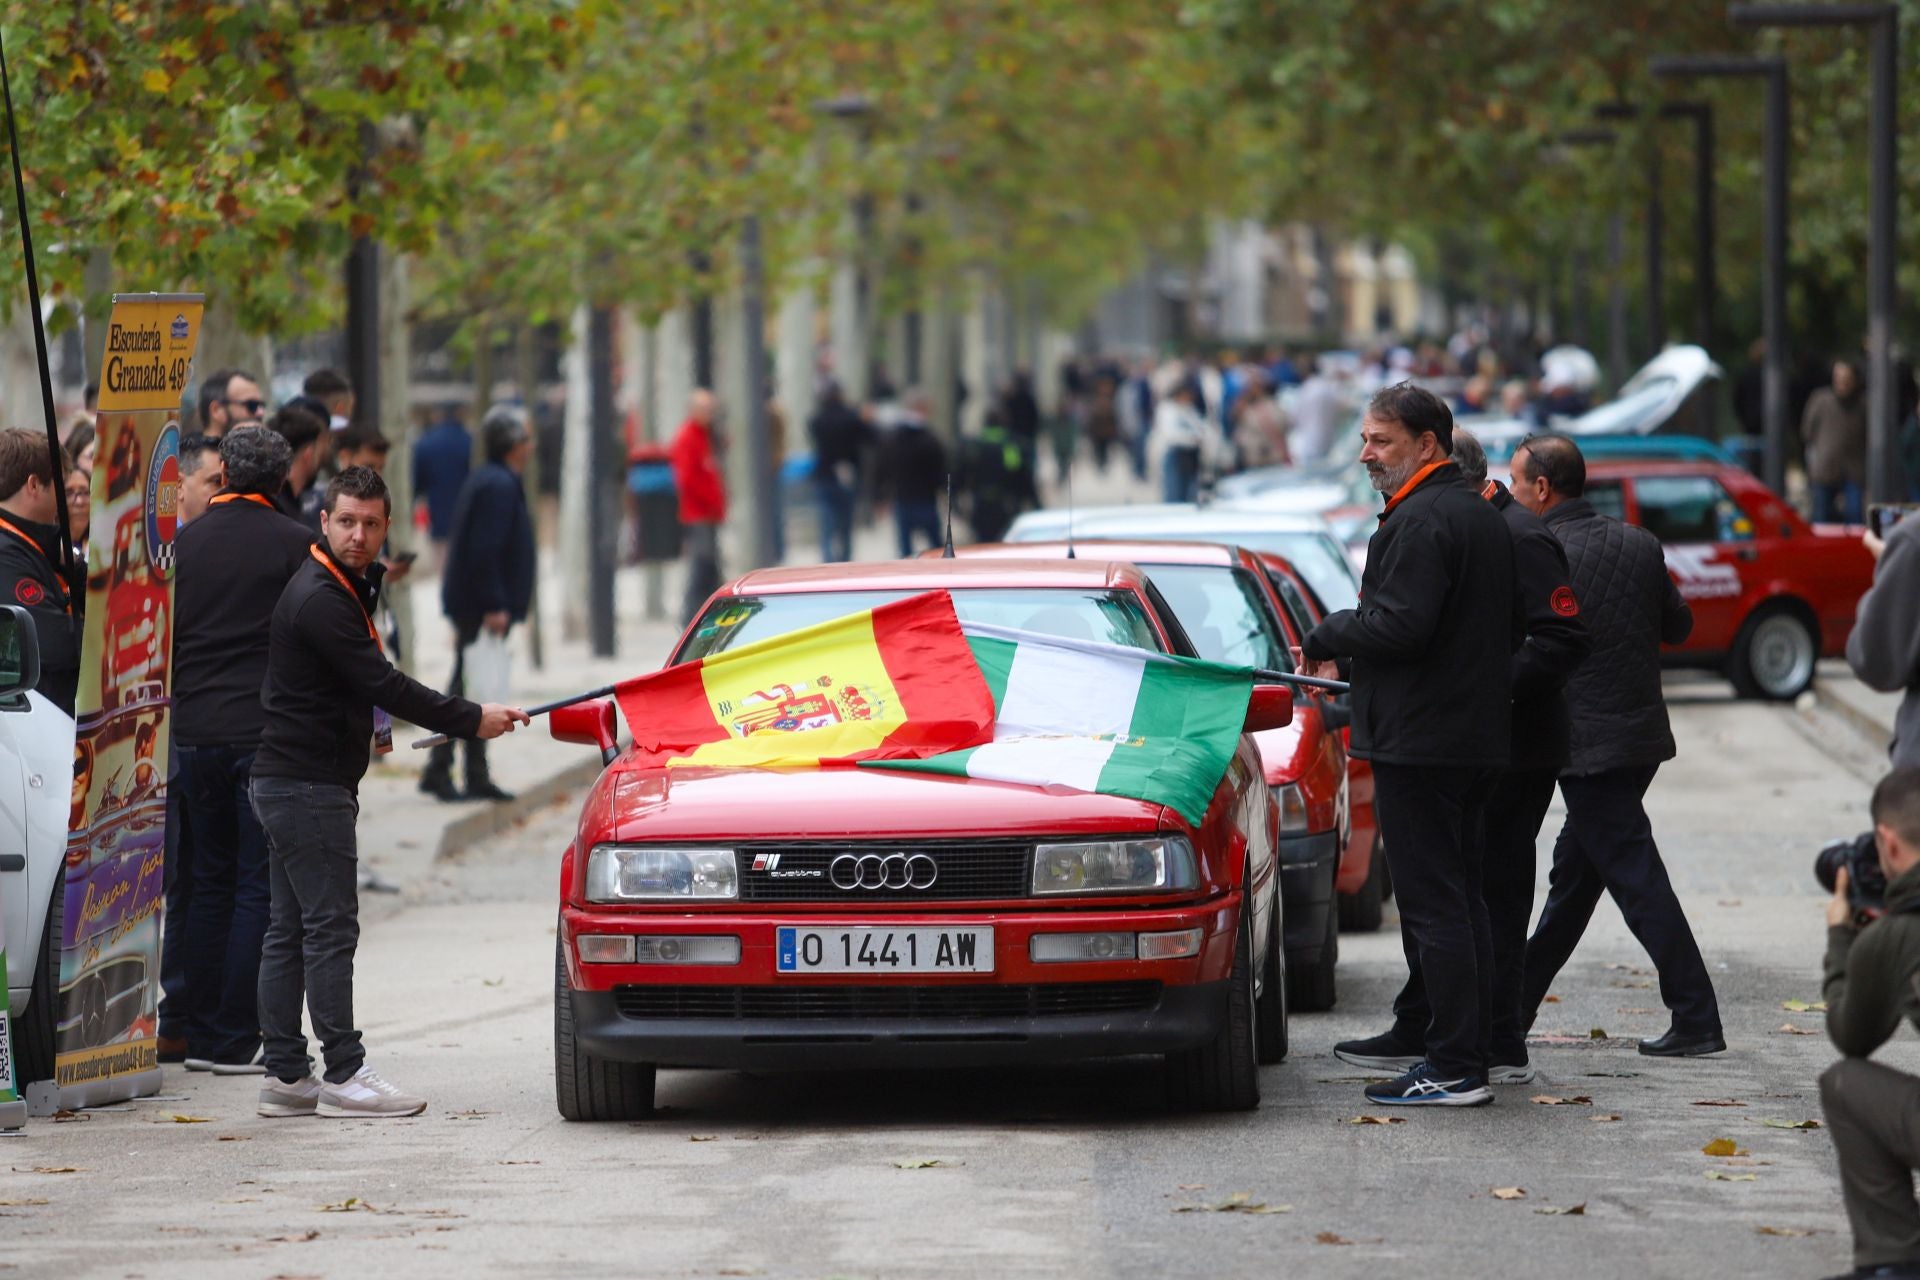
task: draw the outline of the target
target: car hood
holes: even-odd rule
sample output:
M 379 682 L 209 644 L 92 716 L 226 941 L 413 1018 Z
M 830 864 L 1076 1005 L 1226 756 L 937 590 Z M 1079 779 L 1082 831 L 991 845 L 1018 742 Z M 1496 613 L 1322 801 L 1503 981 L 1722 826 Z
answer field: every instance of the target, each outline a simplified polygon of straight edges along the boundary
M 603 772 L 582 810 L 581 839 L 726 841 L 845 839 L 974 835 L 1068 834 L 1101 831 L 1154 831 L 1183 825 L 1180 818 L 1162 805 L 1122 797 L 886 769 L 840 768 L 798 770 L 616 767 Z

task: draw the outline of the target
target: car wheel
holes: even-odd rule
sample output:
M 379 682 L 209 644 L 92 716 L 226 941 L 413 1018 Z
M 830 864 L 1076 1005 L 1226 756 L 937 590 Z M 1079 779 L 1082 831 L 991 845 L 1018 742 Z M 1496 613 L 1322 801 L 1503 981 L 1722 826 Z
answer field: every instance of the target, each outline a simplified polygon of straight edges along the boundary
M 1384 850 L 1377 835 L 1370 852 L 1368 875 L 1360 888 L 1353 893 L 1338 895 L 1339 929 L 1348 932 L 1373 932 L 1379 929 L 1383 920 L 1386 880 Z
M 557 1107 L 564 1118 L 571 1121 L 631 1121 L 652 1116 L 657 1069 L 652 1065 L 611 1062 L 593 1057 L 579 1047 L 575 1032 L 571 992 L 561 943 L 556 942 L 555 1023 L 555 1074 Z
M 1783 701 L 1795 699 L 1811 685 L 1819 654 L 1817 627 L 1801 606 L 1793 603 L 1774 602 L 1762 607 L 1745 621 L 1737 637 L 1729 662 L 1728 675 L 1741 697 Z
M 1290 998 L 1292 1005 L 1304 1011 L 1316 1012 L 1333 1009 L 1337 998 L 1335 972 L 1337 967 L 1339 938 L 1339 921 L 1337 909 L 1330 908 L 1327 913 L 1325 932 L 1319 953 L 1310 964 L 1289 966 Z
M 1251 911 L 1242 911 L 1222 1026 L 1211 1039 L 1193 1048 L 1169 1056 L 1167 1063 L 1168 1100 L 1176 1107 L 1206 1111 L 1250 1110 L 1258 1106 L 1260 1095 L 1258 1072 L 1258 1003 L 1254 987 L 1255 961 L 1253 957 Z
M 1258 999 L 1256 1022 L 1259 1060 L 1261 1064 L 1276 1064 L 1286 1060 L 1289 1050 L 1287 979 L 1278 905 L 1276 901 L 1273 927 L 1263 964 L 1262 990 Z
M 46 915 L 25 1017 L 12 1018 L 18 1079 L 21 1083 L 54 1079 L 57 1053 L 57 1030 L 60 1013 L 59 989 L 61 956 L 60 942 L 64 929 L 64 877 L 56 881 Z

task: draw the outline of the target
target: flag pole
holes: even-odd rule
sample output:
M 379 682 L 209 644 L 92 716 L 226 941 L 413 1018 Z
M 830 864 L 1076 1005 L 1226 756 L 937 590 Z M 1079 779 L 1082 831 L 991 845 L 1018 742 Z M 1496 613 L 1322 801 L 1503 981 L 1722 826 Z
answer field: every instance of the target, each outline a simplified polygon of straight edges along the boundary
M 64 493 L 64 475 L 57 427 L 49 358 L 41 306 L 41 297 L 31 236 L 15 117 L 3 41 L 0 37 L 0 99 L 4 100 L 9 148 L 37 358 L 50 460 L 56 484 L 62 491 L 56 510 L 56 523 L 60 533 L 59 564 L 64 577 L 72 578 L 73 552 L 70 518 Z
M 616 692 L 616 685 L 607 685 L 595 689 L 561 698 L 553 701 L 524 709 L 524 713 L 531 717 L 545 714 L 558 709 L 596 698 L 611 696 Z M 451 740 L 447 734 L 437 734 L 412 742 L 412 749 L 426 749 L 443 744 Z
M 1284 683 L 1331 691 L 1337 693 L 1345 693 L 1351 690 L 1351 682 L 1262 669 L 1254 669 L 1253 674 L 1257 682 L 1266 683 Z

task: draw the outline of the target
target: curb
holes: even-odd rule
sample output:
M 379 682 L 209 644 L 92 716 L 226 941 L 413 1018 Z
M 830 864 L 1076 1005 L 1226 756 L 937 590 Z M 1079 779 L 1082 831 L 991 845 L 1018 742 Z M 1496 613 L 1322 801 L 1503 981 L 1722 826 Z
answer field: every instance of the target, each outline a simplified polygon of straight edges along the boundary
M 1837 695 L 1822 681 L 1816 680 L 1812 687 L 1815 697 L 1819 704 L 1849 723 L 1854 729 L 1871 739 L 1876 746 L 1883 748 L 1893 739 L 1893 727 L 1881 721 L 1848 700 Z
M 592 784 L 605 767 L 590 752 L 586 758 L 519 791 L 512 801 L 488 805 L 448 823 L 443 829 L 433 857 L 435 863 L 445 860 L 468 845 L 506 831 L 567 794 Z

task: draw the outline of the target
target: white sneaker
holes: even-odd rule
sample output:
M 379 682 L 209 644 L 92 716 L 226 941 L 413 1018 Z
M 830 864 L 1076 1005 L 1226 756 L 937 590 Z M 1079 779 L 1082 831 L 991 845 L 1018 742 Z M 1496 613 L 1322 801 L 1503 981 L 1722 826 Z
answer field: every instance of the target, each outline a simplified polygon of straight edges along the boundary
M 289 1083 L 270 1076 L 259 1092 L 258 1115 L 270 1118 L 285 1118 L 315 1115 L 322 1087 L 319 1078 L 310 1075 L 298 1081 Z
M 324 1083 L 319 1092 L 317 1113 L 322 1116 L 341 1118 L 389 1118 L 413 1116 L 421 1113 L 428 1104 L 424 1098 L 407 1094 L 386 1081 L 369 1067 L 364 1065 L 349 1080 L 340 1084 Z

